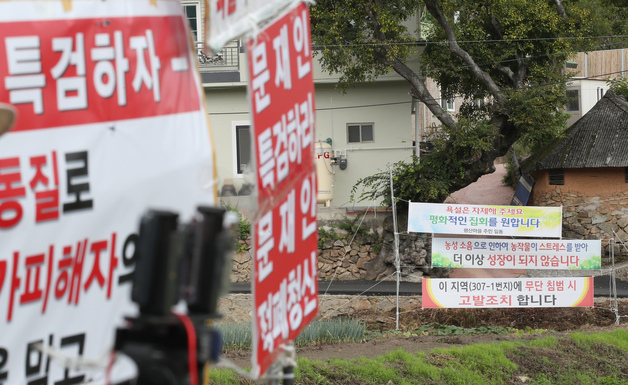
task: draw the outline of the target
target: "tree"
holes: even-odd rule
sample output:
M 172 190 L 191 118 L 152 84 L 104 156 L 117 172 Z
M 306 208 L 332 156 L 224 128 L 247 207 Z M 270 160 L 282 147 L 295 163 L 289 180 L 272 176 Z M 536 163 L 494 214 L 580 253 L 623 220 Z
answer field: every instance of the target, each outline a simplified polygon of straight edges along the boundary
M 408 82 L 411 95 L 423 102 L 442 124 L 436 148 L 427 157 L 407 163 L 401 162 L 394 165 L 395 196 L 414 201 L 442 202 L 448 194 L 470 184 L 486 173 L 494 171 L 493 163 L 496 157 L 503 156 L 517 142 L 538 146 L 556 137 L 566 126 L 566 115 L 562 112 L 565 101 L 565 82 L 569 75 L 563 63 L 575 52 L 594 49 L 599 43 L 597 39 L 584 38 L 610 30 L 612 23 L 603 24 L 597 21 L 605 14 L 585 0 L 349 0 L 345 1 L 319 0 L 312 10 L 312 38 L 319 49 L 320 61 L 325 71 L 341 73 L 339 88 L 344 89 L 353 82 L 368 81 L 393 70 Z M 390 204 L 388 172 L 382 172 L 360 180 L 354 189 L 365 188 L 359 195 L 363 200 L 383 198 L 385 204 Z M 465 99 L 458 116 L 451 116 L 425 86 L 425 73 L 437 81 L 448 99 L 455 95 Z M 417 34 L 405 27 L 417 16 L 434 27 L 424 41 L 417 41 Z M 417 73 L 407 64 L 409 58 L 419 56 L 423 73 Z M 483 105 L 472 102 L 479 99 L 489 101 Z
M 628 100 L 628 78 L 620 78 L 616 79 L 611 79 L 607 82 L 609 85 L 610 89 L 614 91 L 616 95 L 619 95 L 624 97 L 624 99 Z

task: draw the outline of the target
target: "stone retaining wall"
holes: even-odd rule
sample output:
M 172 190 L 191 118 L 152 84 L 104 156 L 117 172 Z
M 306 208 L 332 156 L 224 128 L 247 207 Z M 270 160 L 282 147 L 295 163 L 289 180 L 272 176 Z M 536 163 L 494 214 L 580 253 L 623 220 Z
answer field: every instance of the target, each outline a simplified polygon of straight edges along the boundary
M 321 228 L 318 255 L 318 280 L 395 280 L 395 260 L 392 216 L 387 216 L 384 220 L 371 225 L 379 227 L 375 228 L 370 227 L 356 234 L 334 228 L 329 220 Z M 610 254 L 609 241 L 614 232 L 624 242 L 628 242 L 628 193 L 602 197 L 587 197 L 577 193 L 565 192 L 558 188 L 553 191 L 537 195 L 531 205 L 544 206 L 563 206 L 563 236 L 567 239 L 602 239 L 602 254 L 603 262 L 608 263 Z M 448 269 L 430 269 L 431 259 L 431 234 L 403 233 L 399 235 L 399 254 L 401 265 L 401 280 L 412 282 L 419 282 L 424 274 L 437 277 L 446 277 L 449 273 Z M 236 282 L 250 282 L 251 258 L 249 251 L 235 253 L 233 264 L 231 281 Z M 615 244 L 616 261 L 628 260 L 628 251 L 620 244 Z M 398 220 L 398 229 L 407 228 L 407 217 L 400 216 Z M 240 242 L 240 249 L 250 250 L 250 242 Z
M 392 221 L 392 216 L 384 220 L 379 229 L 370 229 L 355 233 L 335 229 L 325 225 L 319 235 L 318 264 L 318 280 L 394 280 L 395 264 L 394 241 Z M 440 271 L 430 270 L 431 242 L 431 234 L 400 234 L 399 253 L 401 269 L 401 280 L 412 282 L 419 282 L 423 274 L 427 273 L 434 275 Z M 231 282 L 250 282 L 251 256 L 249 250 L 234 254 Z M 245 250 L 250 249 L 250 242 L 241 240 L 239 248 Z M 405 228 L 407 219 L 400 218 L 399 228 Z
M 602 196 L 591 197 L 578 193 L 562 191 L 560 187 L 555 190 L 537 195 L 531 204 L 539 206 L 563 206 L 563 236 L 567 239 L 602 239 L 602 258 L 608 258 L 610 254 L 609 241 L 613 236 L 613 232 L 624 242 L 628 241 L 628 193 L 619 193 Z M 628 255 L 628 251 L 619 244 L 615 244 L 615 259 L 625 259 Z
M 365 310 L 376 310 L 382 313 L 382 317 L 387 317 L 386 313 L 396 308 L 396 297 L 392 296 L 365 296 L 330 295 L 319 297 L 319 305 L 318 318 L 331 318 L 351 316 L 358 312 Z M 230 294 L 220 299 L 219 303 L 218 312 L 223 315 L 220 322 L 235 323 L 246 323 L 251 322 L 252 317 L 252 298 L 250 294 Z M 421 309 L 421 301 L 419 296 L 401 296 L 399 299 L 399 306 L 405 310 L 412 309 Z

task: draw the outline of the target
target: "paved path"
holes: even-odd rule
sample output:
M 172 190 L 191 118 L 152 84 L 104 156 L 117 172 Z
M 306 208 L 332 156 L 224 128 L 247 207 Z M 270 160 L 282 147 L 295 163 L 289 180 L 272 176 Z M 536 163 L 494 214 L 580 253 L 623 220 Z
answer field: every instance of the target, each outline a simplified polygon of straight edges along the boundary
M 501 182 L 506 173 L 505 164 L 495 164 L 496 172 L 482 176 L 474 183 L 464 188 L 453 193 L 445 201 L 445 203 L 468 204 L 493 205 L 509 205 L 514 194 L 514 190 Z M 514 278 L 526 274 L 527 270 L 487 269 L 467 269 L 460 268 L 451 270 L 450 278 Z

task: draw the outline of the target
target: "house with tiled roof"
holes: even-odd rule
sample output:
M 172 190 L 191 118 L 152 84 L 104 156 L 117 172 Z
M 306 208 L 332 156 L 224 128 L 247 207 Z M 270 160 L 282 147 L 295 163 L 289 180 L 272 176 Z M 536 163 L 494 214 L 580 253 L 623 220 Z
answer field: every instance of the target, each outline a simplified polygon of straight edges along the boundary
M 611 238 L 628 241 L 628 101 L 609 90 L 587 113 L 567 129 L 564 135 L 524 161 L 521 166 L 522 172 L 532 176 L 534 183 L 528 205 L 541 206 L 563 206 L 563 237 L 575 239 L 603 239 L 604 253 L 608 253 L 608 246 Z

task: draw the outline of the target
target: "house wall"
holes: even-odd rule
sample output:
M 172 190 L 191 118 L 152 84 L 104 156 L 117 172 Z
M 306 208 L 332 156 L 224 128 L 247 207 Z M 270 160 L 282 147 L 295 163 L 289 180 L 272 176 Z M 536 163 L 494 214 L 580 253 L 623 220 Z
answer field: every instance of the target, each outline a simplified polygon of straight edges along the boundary
M 628 185 L 625 181 L 625 168 L 587 168 L 583 169 L 564 169 L 564 185 L 558 186 L 549 184 L 549 170 L 544 170 L 538 171 L 533 174 L 535 181 L 532 198 L 539 194 L 543 194 L 553 191 L 558 188 L 565 193 L 576 193 L 588 196 L 603 196 L 620 193 L 628 193 Z
M 613 79 L 625 77 L 628 66 L 628 49 L 618 49 L 614 50 L 607 50 L 577 53 L 572 60 L 575 64 L 575 68 L 566 68 L 574 72 L 573 81 L 568 84 L 567 88 L 571 90 L 575 89 L 579 89 L 579 101 L 580 107 L 579 111 L 568 111 L 571 116 L 568 120 L 568 127 L 574 123 L 594 106 L 600 98 L 598 91 L 599 87 L 605 92 L 609 88 L 606 82 L 609 79 Z
M 579 111 L 566 111 L 571 115 L 568 119 L 567 124 L 569 127 L 590 110 L 599 100 L 598 88 L 603 90 L 602 96 L 608 89 L 608 86 L 605 80 L 578 79 L 571 82 L 567 85 L 567 90 L 578 90 L 579 106 Z
M 628 185 L 625 181 L 624 168 L 595 168 L 593 169 L 566 169 L 564 175 L 565 185 L 549 185 L 549 174 L 547 170 L 538 171 L 534 173 L 535 183 L 528 205 L 535 206 L 563 206 L 563 236 L 568 239 L 602 239 L 603 256 L 610 256 L 610 239 L 615 236 L 625 243 L 628 239 Z M 616 244 L 614 253 L 618 259 L 626 258 L 628 252 Z
M 368 83 L 351 86 L 345 94 L 340 93 L 332 83 L 319 83 L 315 85 L 316 120 L 315 141 L 324 141 L 328 138 L 332 139 L 333 150 L 336 156 L 347 159 L 347 168 L 342 170 L 337 166 L 333 166 L 334 175 L 334 197 L 331 204 L 335 206 L 353 206 L 350 200 L 351 190 L 358 179 L 386 169 L 387 164 L 409 159 L 413 153 L 411 115 L 411 101 L 405 81 L 392 82 L 379 81 L 374 83 Z M 232 85 L 225 87 L 207 87 L 205 95 L 213 135 L 218 179 L 219 192 L 226 181 L 232 181 L 238 192 L 247 179 L 235 173 L 235 137 L 234 126 L 237 122 L 250 123 L 249 105 L 246 93 L 246 87 Z M 349 144 L 347 138 L 347 127 L 348 123 L 372 123 L 374 128 L 374 141 L 370 143 Z M 367 206 L 376 202 L 367 201 L 358 204 L 362 206 Z

